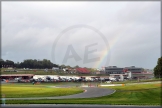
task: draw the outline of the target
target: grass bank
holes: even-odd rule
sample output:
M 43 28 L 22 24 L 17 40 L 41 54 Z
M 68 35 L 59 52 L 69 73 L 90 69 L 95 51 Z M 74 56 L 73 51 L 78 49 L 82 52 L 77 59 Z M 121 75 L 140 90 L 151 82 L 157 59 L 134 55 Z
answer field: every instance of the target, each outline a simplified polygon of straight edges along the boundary
M 61 96 L 75 94 L 83 92 L 83 90 L 79 88 L 74 87 L 72 88 L 50 88 L 49 85 L 33 85 L 29 84 L 25 85 L 21 84 L 7 84 L 5 85 L 1 85 L 1 94 L 5 94 L 6 98 L 19 98 L 34 97 L 48 97 Z M 2 95 L 1 96 L 2 98 Z

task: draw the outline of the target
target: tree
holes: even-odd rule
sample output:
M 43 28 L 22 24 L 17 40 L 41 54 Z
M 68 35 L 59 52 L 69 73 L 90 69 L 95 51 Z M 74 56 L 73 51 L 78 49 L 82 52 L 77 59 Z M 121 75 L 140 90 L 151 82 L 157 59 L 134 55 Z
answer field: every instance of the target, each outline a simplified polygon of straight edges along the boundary
M 4 66 L 5 62 L 3 59 L 0 59 L 0 68 L 1 68 L 3 64 Z
M 79 68 L 79 66 L 77 65 L 75 66 L 73 67 L 75 68 Z
M 71 66 L 67 65 L 66 68 L 71 68 Z
M 5 61 L 1 59 L 0 62 L 2 67 L 2 65 L 3 65 L 7 66 L 5 65 L 9 66 L 7 65 L 11 66 L 15 66 L 17 68 L 29 68 L 34 69 L 39 68 L 40 69 L 47 68 L 58 67 L 58 65 L 54 64 L 49 60 L 46 59 L 40 60 L 39 61 L 35 59 L 34 60 L 30 59 L 24 60 L 23 62 L 19 63 L 20 62 L 14 63 L 13 61 L 7 60 Z
M 162 57 L 158 58 L 157 64 L 154 69 L 154 76 L 157 78 L 162 78 Z
M 5 60 L 1 59 L 0 60 L 0 68 L 1 68 L 3 64 L 3 67 L 14 67 L 14 62 L 10 60 L 3 61 Z

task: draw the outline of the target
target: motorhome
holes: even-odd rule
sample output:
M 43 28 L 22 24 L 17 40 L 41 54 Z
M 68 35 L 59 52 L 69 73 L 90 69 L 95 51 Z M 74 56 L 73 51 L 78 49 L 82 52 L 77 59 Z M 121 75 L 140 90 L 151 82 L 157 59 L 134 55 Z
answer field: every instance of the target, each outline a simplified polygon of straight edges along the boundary
M 109 77 L 110 81 L 116 81 L 116 78 L 112 77 Z

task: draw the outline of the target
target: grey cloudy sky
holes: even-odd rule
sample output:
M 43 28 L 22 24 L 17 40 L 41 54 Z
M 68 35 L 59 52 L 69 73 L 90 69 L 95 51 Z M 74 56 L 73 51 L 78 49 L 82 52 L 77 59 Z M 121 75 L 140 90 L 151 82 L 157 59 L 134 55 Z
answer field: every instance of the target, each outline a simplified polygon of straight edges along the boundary
M 63 64 L 73 66 L 78 65 L 84 67 L 92 67 L 99 68 L 103 66 L 107 66 L 111 65 L 121 67 L 130 66 L 134 66 L 152 69 L 156 66 L 157 60 L 160 56 L 160 14 L 160 2 L 92 2 L 88 2 L 83 1 L 75 2 L 70 1 L 66 2 L 61 2 L 57 1 L 53 2 L 20 2 L 2 2 L 1 4 L 2 33 L 1 37 L 2 41 L 2 50 L 1 55 L 4 60 L 8 59 L 17 62 L 21 62 L 25 59 L 48 59 L 55 63 L 60 65 Z M 62 34 L 58 41 L 56 45 L 55 50 L 53 50 L 53 46 L 56 39 L 61 32 L 66 29 L 75 25 L 85 25 L 94 28 L 98 31 L 102 33 L 108 42 L 108 44 L 105 43 L 100 34 L 89 28 L 79 26 L 75 28 L 70 29 Z M 71 58 L 67 58 L 67 62 L 63 62 L 69 45 L 71 45 L 80 59 L 75 60 L 74 56 Z M 88 55 L 88 59 L 99 58 L 97 61 L 83 63 L 86 52 L 86 46 L 91 45 L 93 46 L 88 47 L 87 51 L 91 51 Z M 73 54 L 70 48 L 69 56 Z M 105 62 L 108 60 L 108 63 Z

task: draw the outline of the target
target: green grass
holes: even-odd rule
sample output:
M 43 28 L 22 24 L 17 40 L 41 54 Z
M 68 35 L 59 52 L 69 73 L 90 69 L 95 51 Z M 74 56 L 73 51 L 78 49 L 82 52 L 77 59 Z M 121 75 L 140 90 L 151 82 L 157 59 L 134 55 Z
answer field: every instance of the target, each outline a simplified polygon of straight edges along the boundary
M 1 94 L 5 94 L 6 98 L 18 98 L 33 97 L 48 97 L 59 96 L 68 95 L 75 94 L 83 92 L 83 90 L 79 88 L 74 87 L 72 88 L 51 88 L 46 85 L 33 85 L 29 84 L 25 85 L 21 84 L 8 84 L 4 85 L 1 85 Z M 1 96 L 2 98 L 2 95 Z
M 162 79 L 144 79 L 139 81 L 137 80 L 131 80 L 133 81 L 128 80 L 120 82 L 121 81 L 117 82 L 113 82 L 113 84 L 121 84 L 134 83 L 147 82 L 148 82 L 161 81 Z
M 35 86 L 52 86 L 59 85 L 57 86 L 62 85 L 79 85 L 82 83 L 80 82 L 42 82 L 38 85 Z M 19 86 L 29 86 L 27 85 L 32 86 L 33 86 L 31 82 L 27 82 L 29 83 L 7 83 L 3 85 L 5 85 L 9 84 Z
M 105 88 L 109 88 L 114 89 L 118 91 L 140 91 L 144 90 L 155 89 L 160 87 L 160 84 L 158 83 L 154 83 L 156 84 L 140 84 L 130 85 L 120 86 L 116 86 L 102 87 Z
M 142 84 L 138 85 L 134 85 L 124 86 L 106 87 L 103 88 L 117 89 L 115 90 L 117 91 L 113 94 L 108 96 L 105 96 L 97 98 L 93 98 L 77 99 L 62 99 L 44 100 L 7 100 L 6 103 L 11 104 L 100 104 L 117 105 L 161 105 L 161 88 L 160 84 Z
M 81 99 L 72 99 L 52 100 L 14 100 L 8 101 L 5 103 L 16 104 L 107 104 L 114 105 L 112 104 L 119 105 L 160 105 L 161 100 L 159 95 L 160 89 L 152 89 L 154 90 L 150 90 L 138 92 L 131 92 L 133 91 L 127 92 L 117 92 L 112 95 L 108 96 L 106 96 L 98 98 Z M 151 93 L 152 95 L 149 94 Z

